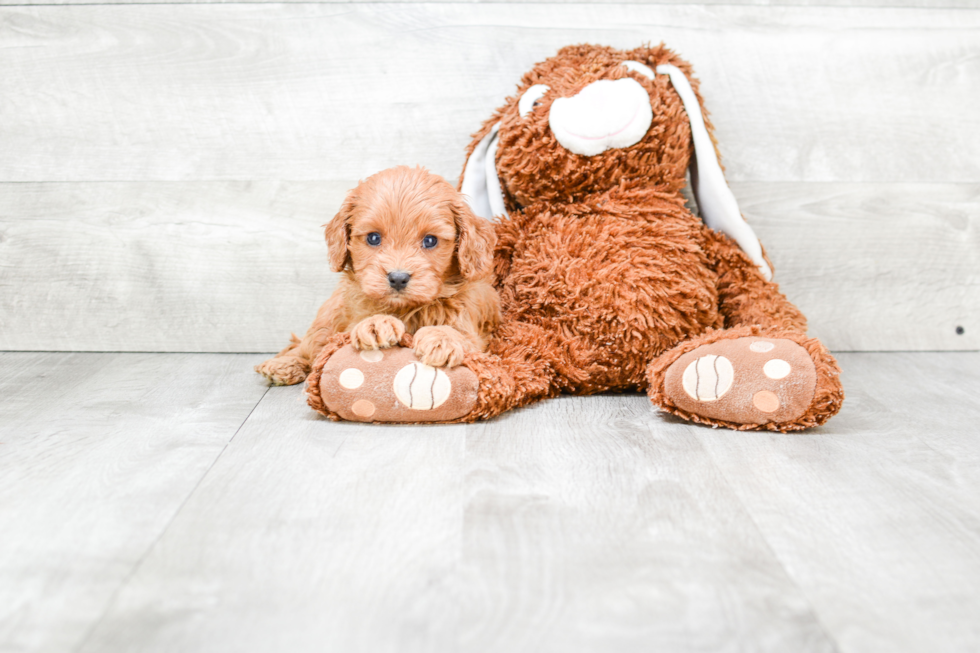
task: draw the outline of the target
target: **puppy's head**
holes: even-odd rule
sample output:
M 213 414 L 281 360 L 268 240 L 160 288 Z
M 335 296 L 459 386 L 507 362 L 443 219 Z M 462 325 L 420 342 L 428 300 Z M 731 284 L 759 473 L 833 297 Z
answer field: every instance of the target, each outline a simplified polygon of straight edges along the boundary
M 429 303 L 445 293 L 448 286 L 488 276 L 491 270 L 495 236 L 492 224 L 474 215 L 462 197 L 446 180 L 419 167 L 413 168 L 401 166 L 380 172 L 363 181 L 349 193 L 336 216 L 326 225 L 325 234 L 332 268 L 336 271 L 349 270 L 365 295 L 384 306 L 402 308 Z

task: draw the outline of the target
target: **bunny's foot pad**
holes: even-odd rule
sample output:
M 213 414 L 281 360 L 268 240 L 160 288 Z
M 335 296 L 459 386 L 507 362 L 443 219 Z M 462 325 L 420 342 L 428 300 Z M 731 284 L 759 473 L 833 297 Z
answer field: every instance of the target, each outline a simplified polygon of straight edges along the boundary
M 740 337 L 719 340 L 687 352 L 671 364 L 665 375 L 663 392 L 673 405 L 690 414 L 726 423 L 750 425 L 776 424 L 792 422 L 806 413 L 814 400 L 816 385 L 815 365 L 807 350 L 799 344 L 787 339 L 759 337 Z
M 338 349 L 324 364 L 319 380 L 319 391 L 326 408 L 344 420 L 366 422 L 426 423 L 455 421 L 470 413 L 476 405 L 479 385 L 476 375 L 467 367 L 435 368 L 419 362 L 412 349 L 403 347 L 360 351 L 349 344 Z

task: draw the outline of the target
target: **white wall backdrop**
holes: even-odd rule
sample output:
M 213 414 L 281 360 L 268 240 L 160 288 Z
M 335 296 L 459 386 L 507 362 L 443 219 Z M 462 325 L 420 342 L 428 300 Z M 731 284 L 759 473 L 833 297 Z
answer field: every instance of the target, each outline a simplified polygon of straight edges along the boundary
M 835 350 L 979 349 L 980 343 L 980 11 L 967 2 L 880 2 L 863 7 L 578 3 L 69 4 L 0 6 L 0 350 L 271 351 L 283 346 L 290 331 L 303 331 L 333 286 L 320 229 L 355 181 L 390 165 L 419 163 L 455 181 L 469 136 L 514 88 L 524 70 L 568 43 L 597 42 L 624 48 L 662 40 L 693 62 L 713 117 L 732 187 L 775 262 L 777 282 L 811 319 L 811 331 Z

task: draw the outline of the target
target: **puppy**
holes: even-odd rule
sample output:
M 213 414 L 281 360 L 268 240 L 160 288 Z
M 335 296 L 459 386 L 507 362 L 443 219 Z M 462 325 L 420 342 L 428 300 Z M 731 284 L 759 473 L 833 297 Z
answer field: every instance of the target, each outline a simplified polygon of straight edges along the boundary
M 482 351 L 499 320 L 499 299 L 491 284 L 493 250 L 496 238 L 491 222 L 475 216 L 459 193 L 446 180 L 423 169 L 400 166 L 377 173 L 362 182 L 349 193 L 335 217 L 324 228 L 332 270 L 343 273 L 333 294 L 321 307 L 313 323 L 302 340 L 293 335 L 290 344 L 277 355 L 254 368 L 276 385 L 289 385 L 303 382 L 323 345 L 337 333 L 350 332 L 353 347 L 363 350 L 388 348 L 397 345 L 406 332 L 413 334 L 414 352 L 421 362 L 434 367 L 459 365 L 467 352 Z

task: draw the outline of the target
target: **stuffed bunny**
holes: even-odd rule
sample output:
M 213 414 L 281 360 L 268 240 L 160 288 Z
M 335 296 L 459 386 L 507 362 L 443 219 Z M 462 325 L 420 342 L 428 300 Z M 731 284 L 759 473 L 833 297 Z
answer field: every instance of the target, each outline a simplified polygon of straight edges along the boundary
M 492 115 L 471 142 L 460 185 L 475 214 L 495 222 L 497 241 L 494 262 L 503 315 L 486 353 L 469 354 L 458 368 L 431 370 L 431 388 L 416 388 L 425 401 L 404 401 L 408 366 L 417 365 L 409 352 L 395 346 L 372 364 L 355 355 L 343 336 L 336 337 L 317 359 L 307 384 L 310 406 L 333 418 L 358 419 L 348 409 L 365 391 L 347 390 L 336 382 L 348 367 L 369 368 L 373 401 L 384 405 L 384 422 L 475 421 L 561 393 L 590 394 L 611 390 L 643 389 L 659 408 L 691 421 L 736 429 L 798 430 L 821 424 L 838 411 L 844 398 L 836 362 L 818 340 L 806 337 L 806 319 L 772 281 L 772 265 L 727 185 L 690 65 L 662 45 L 623 51 L 601 46 L 568 46 L 524 75 L 516 94 Z M 688 172 L 701 217 L 690 213 L 682 193 Z

